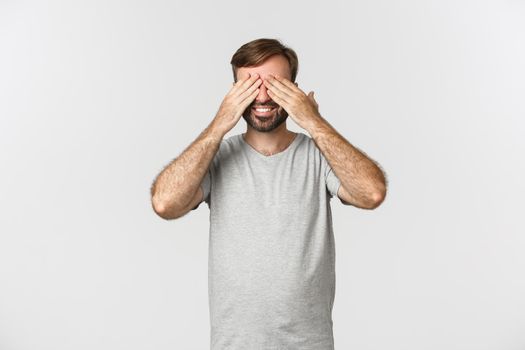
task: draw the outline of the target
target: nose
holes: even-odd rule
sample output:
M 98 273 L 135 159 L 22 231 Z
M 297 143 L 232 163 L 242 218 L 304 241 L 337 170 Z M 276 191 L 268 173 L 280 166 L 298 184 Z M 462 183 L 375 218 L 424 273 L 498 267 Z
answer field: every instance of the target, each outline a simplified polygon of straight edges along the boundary
M 255 102 L 259 104 L 262 104 L 271 101 L 271 99 L 268 94 L 266 86 L 265 86 L 264 83 L 260 84 L 259 89 L 260 89 L 258 94 L 256 97 Z

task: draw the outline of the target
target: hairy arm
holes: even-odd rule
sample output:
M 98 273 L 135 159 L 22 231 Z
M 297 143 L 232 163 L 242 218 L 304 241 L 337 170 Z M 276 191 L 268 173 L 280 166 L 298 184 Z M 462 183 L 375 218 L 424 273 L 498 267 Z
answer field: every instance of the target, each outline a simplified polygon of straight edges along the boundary
M 342 200 L 344 204 L 351 204 L 358 207 L 366 209 L 373 209 L 380 205 L 385 198 L 387 185 L 385 175 L 377 164 L 362 152 L 352 145 L 342 136 L 321 116 L 317 114 L 317 117 L 311 119 L 307 130 L 322 153 L 341 182 L 341 185 L 338 192 L 338 197 Z
M 221 141 L 225 134 L 237 124 L 244 111 L 248 108 L 259 92 L 258 86 L 263 82 L 257 74 L 249 75 L 234 83 L 224 98 L 215 117 L 210 124 L 180 155 L 160 172 L 151 187 L 151 198 L 154 211 L 164 219 L 174 219 L 184 215 L 202 201 L 202 193 L 200 186 L 209 167 L 220 146 Z
M 225 133 L 212 122 L 179 156 L 164 168 L 156 178 L 151 187 L 151 195 L 152 205 L 155 212 L 164 219 L 174 219 L 182 216 L 191 210 L 194 206 L 202 201 L 202 198 L 196 198 L 203 195 L 199 190 L 200 185 L 215 155 L 218 150 L 222 139 Z

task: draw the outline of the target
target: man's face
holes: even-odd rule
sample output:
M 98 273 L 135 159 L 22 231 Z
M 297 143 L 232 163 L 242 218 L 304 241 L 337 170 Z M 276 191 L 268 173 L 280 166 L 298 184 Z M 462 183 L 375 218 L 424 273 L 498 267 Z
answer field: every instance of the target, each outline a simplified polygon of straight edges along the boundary
M 268 96 L 266 85 L 260 84 L 259 88 L 260 90 L 254 101 L 243 113 L 243 117 L 250 126 L 256 130 L 262 132 L 268 132 L 273 130 L 283 123 L 288 118 L 288 113 Z M 253 75 L 258 72 L 260 79 L 266 80 L 269 74 L 281 76 L 291 80 L 291 76 L 289 64 L 286 58 L 280 55 L 274 55 L 269 58 L 261 65 L 254 67 L 242 67 L 237 70 L 237 78 L 238 80 L 247 78 L 249 74 Z M 264 111 L 259 109 L 266 107 L 271 109 L 268 111 Z

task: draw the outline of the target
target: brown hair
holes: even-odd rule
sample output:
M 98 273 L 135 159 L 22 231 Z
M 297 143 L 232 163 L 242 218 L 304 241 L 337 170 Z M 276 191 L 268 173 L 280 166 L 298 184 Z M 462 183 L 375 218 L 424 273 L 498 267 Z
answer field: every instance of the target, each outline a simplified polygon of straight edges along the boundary
M 257 66 L 262 63 L 271 56 L 278 54 L 283 56 L 288 60 L 291 74 L 291 81 L 295 82 L 298 70 L 298 59 L 294 50 L 284 45 L 277 39 L 261 38 L 249 42 L 241 46 L 232 57 L 231 62 L 234 80 L 234 82 L 237 82 L 237 78 L 236 73 L 238 68 L 243 67 Z

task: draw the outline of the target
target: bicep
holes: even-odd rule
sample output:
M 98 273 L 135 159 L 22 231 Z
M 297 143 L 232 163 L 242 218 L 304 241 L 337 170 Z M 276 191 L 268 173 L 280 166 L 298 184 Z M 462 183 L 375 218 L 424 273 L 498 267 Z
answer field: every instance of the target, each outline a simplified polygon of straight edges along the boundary
M 337 196 L 343 205 L 355 205 L 356 201 L 354 197 L 343 187 L 339 178 L 338 178 L 333 170 L 326 160 L 327 159 L 322 159 L 325 163 L 325 180 L 327 189 L 331 197 Z

